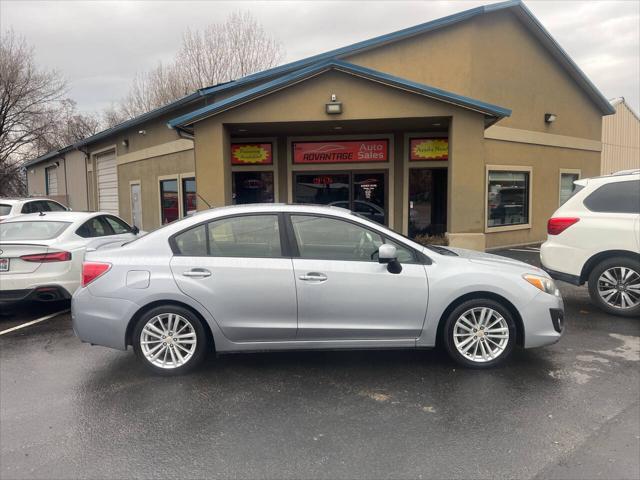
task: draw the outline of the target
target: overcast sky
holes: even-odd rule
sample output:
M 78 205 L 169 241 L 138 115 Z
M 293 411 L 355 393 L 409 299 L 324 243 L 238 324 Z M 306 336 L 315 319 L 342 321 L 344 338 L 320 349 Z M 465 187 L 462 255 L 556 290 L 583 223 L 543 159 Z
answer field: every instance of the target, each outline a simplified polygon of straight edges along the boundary
M 136 71 L 152 68 L 159 60 L 168 61 L 173 57 L 185 27 L 200 28 L 209 23 L 221 21 L 233 10 L 248 9 L 284 46 L 287 62 L 427 21 L 493 1 L 298 1 L 294 2 L 216 1 L 32 1 L 0 0 L 0 28 L 4 31 L 10 28 L 24 35 L 35 48 L 38 64 L 59 70 L 69 81 L 70 95 L 84 111 L 99 110 L 124 96 Z M 550 1 L 528 1 L 527 5 L 561 45 L 608 98 L 624 96 L 636 112 L 640 112 L 640 0 L 608 1 Z

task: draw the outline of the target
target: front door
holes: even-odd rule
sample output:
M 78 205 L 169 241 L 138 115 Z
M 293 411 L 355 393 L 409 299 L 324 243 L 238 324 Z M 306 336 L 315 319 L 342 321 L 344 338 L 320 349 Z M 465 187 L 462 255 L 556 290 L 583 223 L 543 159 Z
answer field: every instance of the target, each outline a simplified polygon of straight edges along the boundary
M 173 242 L 174 255 L 171 262 L 173 276 L 181 291 L 203 305 L 213 316 L 226 338 L 234 342 L 281 341 L 295 339 L 297 326 L 296 295 L 291 258 L 283 258 L 280 233 L 282 229 L 280 217 L 276 214 L 257 214 L 222 218 L 193 227 L 175 236 Z
M 141 185 L 138 183 L 134 183 L 130 185 L 131 191 L 130 190 L 131 201 L 131 214 L 132 224 L 142 230 L 142 216 L 141 193 Z
M 298 340 L 393 340 L 417 338 L 422 330 L 426 312 L 428 291 L 425 267 L 417 261 L 414 252 L 395 243 L 403 268 L 400 274 L 389 273 L 386 266 L 377 262 L 375 254 L 382 243 L 394 243 L 373 231 L 346 220 L 330 217 L 292 214 L 289 218 L 300 255 L 293 260 L 298 302 Z
M 384 225 L 388 222 L 386 212 L 387 207 L 386 174 L 382 172 L 352 171 L 345 172 L 313 173 L 297 173 L 294 178 L 295 194 L 295 202 L 303 204 L 314 204 L 335 206 L 348 209 L 357 213 L 363 217 Z
M 409 209 L 408 234 L 410 238 L 436 236 L 443 235 L 447 228 L 447 168 L 410 168 L 409 173 Z

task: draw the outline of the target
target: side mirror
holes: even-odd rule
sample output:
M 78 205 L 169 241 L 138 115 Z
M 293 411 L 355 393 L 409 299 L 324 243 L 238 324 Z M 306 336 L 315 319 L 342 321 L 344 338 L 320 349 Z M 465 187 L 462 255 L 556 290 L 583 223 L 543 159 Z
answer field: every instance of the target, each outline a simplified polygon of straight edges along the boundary
M 390 273 L 394 274 L 398 274 L 402 272 L 402 266 L 397 259 L 397 250 L 395 246 L 388 244 L 384 244 L 379 247 L 378 252 L 378 259 L 379 263 L 383 264 L 387 264 L 387 269 Z
M 138 235 L 140 232 L 140 231 L 138 227 L 134 225 L 131 230 L 131 231 L 134 235 Z

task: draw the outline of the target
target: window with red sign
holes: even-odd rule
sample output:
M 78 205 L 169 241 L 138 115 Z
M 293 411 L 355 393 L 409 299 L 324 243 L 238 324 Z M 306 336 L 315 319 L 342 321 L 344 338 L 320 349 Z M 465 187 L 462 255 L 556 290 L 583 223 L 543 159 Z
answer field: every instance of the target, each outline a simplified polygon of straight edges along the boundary
M 350 141 L 333 141 L 293 142 L 293 162 L 297 164 L 315 164 L 348 163 L 385 162 L 389 161 L 388 150 L 388 140 L 384 139 L 380 140 Z
M 179 218 L 179 207 L 178 184 L 177 179 L 172 179 L 168 180 L 160 180 L 161 220 L 162 224 L 173 222 Z

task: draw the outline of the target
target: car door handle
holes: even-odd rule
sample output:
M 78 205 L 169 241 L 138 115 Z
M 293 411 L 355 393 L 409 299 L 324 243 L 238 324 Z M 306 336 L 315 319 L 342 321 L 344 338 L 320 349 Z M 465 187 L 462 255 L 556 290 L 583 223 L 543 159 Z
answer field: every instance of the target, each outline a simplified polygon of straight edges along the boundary
M 323 282 L 327 280 L 327 276 L 324 274 L 316 272 L 311 272 L 304 275 L 299 276 L 299 279 L 303 281 L 319 282 Z
M 208 277 L 212 275 L 210 271 L 205 269 L 200 268 L 196 268 L 191 270 L 183 272 L 182 275 L 186 277 L 195 278 L 203 278 Z

